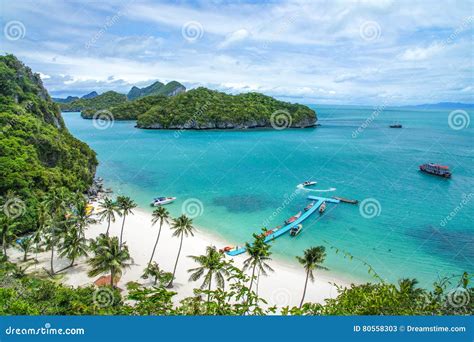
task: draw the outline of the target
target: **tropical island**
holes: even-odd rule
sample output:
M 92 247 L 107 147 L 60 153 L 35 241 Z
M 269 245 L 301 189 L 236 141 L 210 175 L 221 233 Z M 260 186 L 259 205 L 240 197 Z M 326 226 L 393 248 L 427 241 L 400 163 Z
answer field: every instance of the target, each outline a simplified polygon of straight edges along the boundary
M 97 162 L 94 152 L 85 144 L 72 136 L 63 123 L 58 105 L 54 103 L 43 86 L 41 78 L 12 55 L 0 56 L 0 120 L 2 129 L 0 148 L 0 183 L 1 209 L 0 315 L 100 315 L 104 314 L 129 315 L 261 315 L 265 314 L 312 315 L 466 315 L 474 313 L 472 300 L 465 305 L 456 305 L 456 295 L 465 294 L 471 298 L 474 294 L 468 273 L 438 280 L 431 289 L 418 288 L 416 279 L 400 279 L 396 285 L 384 281 L 366 261 L 353 259 L 349 252 L 338 251 L 347 258 L 347 262 L 362 262 L 372 276 L 374 281 L 360 284 L 348 283 L 330 284 L 323 273 L 328 246 L 315 246 L 302 250 L 298 259 L 299 269 L 284 267 L 272 258 L 272 245 L 264 243 L 266 229 L 253 235 L 251 242 L 246 244 L 247 254 L 241 258 L 230 259 L 215 246 L 220 241 L 208 237 L 196 228 L 192 219 L 184 214 L 173 218 L 165 208 L 159 207 L 150 214 L 140 211 L 133 199 L 126 195 L 110 196 L 103 193 L 96 202 L 88 194 L 88 189 L 92 186 Z M 269 106 L 267 97 L 251 94 L 237 98 L 240 103 Z M 184 94 L 173 97 L 159 97 L 158 101 L 186 105 Z M 204 89 L 198 89 L 190 95 L 207 98 L 216 94 Z M 149 113 L 151 122 L 163 114 L 152 105 Z M 297 106 L 289 109 L 304 116 L 305 109 Z M 458 286 L 459 294 L 448 291 L 454 285 Z M 286 289 L 283 293 L 275 293 L 275 288 Z M 223 96 L 222 101 L 234 101 Z
M 65 104 L 66 99 L 56 99 L 60 106 L 62 111 L 80 111 L 83 119 L 92 119 L 97 117 L 99 111 L 107 111 L 114 120 L 137 120 L 136 127 L 147 129 L 192 129 L 196 130 L 219 129 L 240 129 L 280 127 L 302 128 L 313 127 L 317 125 L 317 116 L 314 110 L 304 105 L 284 102 L 259 93 L 248 93 L 233 95 L 201 87 L 187 91 L 179 82 L 173 81 L 165 85 L 157 81 L 150 86 L 142 88 L 133 87 L 127 95 L 121 94 L 114 91 L 109 91 L 97 96 L 86 98 L 68 98 L 73 100 Z

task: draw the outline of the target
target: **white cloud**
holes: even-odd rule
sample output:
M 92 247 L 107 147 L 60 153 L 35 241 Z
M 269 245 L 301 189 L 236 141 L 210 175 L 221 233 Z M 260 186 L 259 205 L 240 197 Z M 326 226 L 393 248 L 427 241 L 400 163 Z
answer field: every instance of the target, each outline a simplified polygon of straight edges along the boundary
M 245 29 L 240 29 L 236 31 L 235 31 L 230 34 L 227 35 L 224 41 L 223 41 L 217 46 L 220 48 L 225 48 L 237 42 L 244 40 L 250 36 L 250 33 Z
M 439 44 L 435 43 L 427 47 L 418 47 L 410 48 L 406 50 L 399 56 L 401 60 L 408 61 L 418 61 L 427 59 L 435 55 L 440 52 L 443 48 L 443 46 Z

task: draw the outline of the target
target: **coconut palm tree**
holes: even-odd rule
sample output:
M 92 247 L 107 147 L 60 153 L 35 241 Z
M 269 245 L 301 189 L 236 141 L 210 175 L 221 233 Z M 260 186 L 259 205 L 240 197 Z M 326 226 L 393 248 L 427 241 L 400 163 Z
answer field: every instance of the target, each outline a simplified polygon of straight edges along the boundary
M 303 257 L 296 257 L 299 262 L 304 268 L 306 272 L 306 277 L 303 294 L 299 307 L 301 308 L 303 304 L 307 288 L 308 279 L 311 279 L 312 283 L 314 280 L 314 276 L 313 271 L 316 269 L 323 269 L 327 270 L 327 268 L 321 265 L 325 259 L 326 255 L 324 246 L 318 246 L 316 247 L 312 247 L 305 250 Z
M 94 252 L 94 256 L 88 260 L 88 264 L 92 267 L 88 273 L 89 277 L 94 277 L 103 273 L 110 272 L 110 284 L 113 288 L 115 276 L 121 276 L 123 269 L 130 267 L 133 261 L 129 253 L 128 248 L 125 244 L 121 246 L 117 237 L 109 237 L 104 234 L 100 234 L 91 244 L 91 248 Z
M 29 236 L 17 240 L 17 246 L 23 253 L 23 262 L 26 262 L 28 259 L 28 253 L 31 251 L 33 243 L 34 242 L 33 237 Z
M 119 248 L 122 244 L 123 240 L 123 233 L 126 216 L 133 213 L 132 209 L 136 208 L 137 206 L 135 202 L 129 197 L 125 196 L 118 196 L 117 199 L 117 204 L 123 218 L 120 237 L 119 246 Z
M 48 209 L 48 206 L 45 200 L 41 200 L 37 205 L 35 209 L 36 215 L 36 229 L 33 235 L 33 240 L 35 244 L 35 248 L 36 260 L 39 250 L 40 252 L 40 246 L 45 233 L 46 229 L 49 225 L 51 221 L 51 216 Z
M 253 243 L 246 243 L 246 249 L 249 256 L 244 262 L 244 271 L 252 268 L 252 273 L 249 287 L 249 291 L 251 291 L 255 277 L 255 273 L 258 268 L 259 273 L 259 277 L 261 273 L 262 275 L 267 276 L 267 271 L 273 272 L 273 269 L 267 264 L 271 259 L 270 245 L 265 243 L 265 234 L 257 234 L 253 234 L 254 239 Z
M 17 222 L 8 215 L 5 214 L 3 210 L 0 213 L 0 232 L 1 240 L 3 251 L 3 257 L 6 261 L 7 257 L 7 250 L 8 246 L 13 239 L 14 235 L 13 233 L 14 229 L 18 224 L 18 222 Z
M 122 214 L 119 210 L 117 203 L 110 199 L 111 198 L 106 197 L 103 201 L 99 202 L 99 211 L 97 212 L 100 221 L 107 220 L 107 227 L 106 234 L 108 237 L 111 223 L 111 222 L 115 222 L 115 214 L 120 215 Z
M 61 272 L 69 268 L 73 267 L 76 259 L 82 256 L 87 256 L 89 247 L 88 241 L 85 237 L 83 233 L 77 225 L 73 225 L 64 233 L 63 241 L 60 247 L 60 251 L 59 256 L 63 258 L 65 257 L 70 260 L 70 264 L 64 268 L 56 272 L 57 273 Z
M 161 269 L 157 263 L 153 261 L 147 265 L 142 276 L 143 279 L 148 279 L 148 277 L 153 277 L 154 279 L 154 284 L 155 286 L 159 280 L 160 286 L 164 285 L 162 284 L 167 284 L 171 281 L 172 277 L 172 274 Z
M 189 218 L 184 214 L 176 219 L 174 219 L 171 228 L 173 231 L 173 236 L 180 238 L 180 243 L 178 253 L 175 264 L 173 272 L 173 276 L 168 286 L 168 287 L 172 287 L 175 276 L 176 271 L 182 247 L 183 241 L 184 236 L 188 237 L 189 235 L 194 237 L 194 231 L 195 229 L 192 224 L 192 219 Z
M 217 251 L 216 246 L 208 246 L 206 249 L 206 254 L 198 256 L 188 256 L 200 265 L 199 267 L 187 270 L 191 274 L 189 280 L 193 281 L 197 281 L 204 275 L 204 279 L 200 289 L 204 289 L 207 285 L 209 292 L 211 289 L 213 276 L 219 288 L 224 288 L 225 284 L 225 280 L 224 276 L 230 275 L 227 268 L 228 264 L 224 259 L 224 254 Z M 209 293 L 208 295 L 207 302 L 209 302 Z
M 150 265 L 152 262 L 158 242 L 160 237 L 162 226 L 164 222 L 168 223 L 169 216 L 169 212 L 163 207 L 158 207 L 153 211 L 152 218 L 152 225 L 155 225 L 158 221 L 160 222 L 158 234 L 156 239 L 152 253 L 148 264 Z

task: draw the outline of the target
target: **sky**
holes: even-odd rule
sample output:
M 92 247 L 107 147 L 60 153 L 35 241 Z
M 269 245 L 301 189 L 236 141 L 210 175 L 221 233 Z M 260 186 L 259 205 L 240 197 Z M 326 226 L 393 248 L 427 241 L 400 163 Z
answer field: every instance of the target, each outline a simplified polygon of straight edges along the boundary
M 126 93 L 133 85 L 144 86 L 158 80 L 164 82 L 176 80 L 184 84 L 188 89 L 203 86 L 229 93 L 256 91 L 292 102 L 324 104 L 395 105 L 446 102 L 474 102 L 474 1 L 406 1 L 376 0 L 344 1 L 212 1 L 174 2 L 133 0 L 77 1 L 0 0 L 0 19 L 2 30 L 0 52 L 14 54 L 42 76 L 43 82 L 52 96 L 82 95 L 94 90 L 100 93 L 109 90 Z

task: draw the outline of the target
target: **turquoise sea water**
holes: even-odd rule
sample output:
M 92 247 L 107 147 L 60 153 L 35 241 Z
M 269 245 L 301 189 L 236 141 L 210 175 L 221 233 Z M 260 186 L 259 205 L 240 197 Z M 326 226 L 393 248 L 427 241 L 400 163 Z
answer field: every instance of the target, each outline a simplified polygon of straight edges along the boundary
M 275 254 L 292 262 L 306 247 L 323 244 L 328 248 L 327 267 L 349 279 L 370 280 L 366 267 L 356 260 L 348 261 L 328 247 L 334 246 L 370 263 L 380 275 L 391 281 L 404 277 L 416 277 L 426 286 L 438 278 L 467 271 L 473 272 L 474 248 L 474 126 L 455 131 L 448 124 L 449 110 L 406 110 L 394 108 L 375 111 L 371 107 L 333 106 L 315 106 L 322 126 L 314 129 L 304 129 L 233 131 L 163 131 L 134 129 L 134 122 L 117 122 L 105 129 L 97 129 L 91 120 L 81 120 L 79 113 L 63 113 L 64 121 L 74 135 L 87 143 L 97 152 L 100 163 L 97 174 L 103 177 L 107 186 L 119 193 L 130 195 L 143 209 L 152 210 L 148 203 L 155 195 L 178 196 L 177 201 L 167 207 L 173 215 L 180 215 L 185 200 L 196 199 L 202 203 L 202 215 L 194 219 L 197 225 L 226 239 L 231 244 L 242 244 L 265 223 L 272 229 L 308 204 L 307 195 L 339 196 L 361 200 L 368 199 L 376 206 L 356 206 L 347 204 L 329 205 L 325 215 L 315 214 L 304 222 L 304 229 L 298 237 L 283 236 L 272 243 Z M 437 162 L 451 166 L 453 177 L 449 180 L 420 173 L 417 166 L 426 162 Z M 332 192 L 311 192 L 296 189 L 297 184 L 309 179 L 319 181 L 314 190 L 337 188 Z M 402 122 L 404 129 L 391 129 L 387 126 L 394 121 Z M 375 208 L 376 216 L 369 218 L 371 208 Z M 363 123 L 366 128 L 356 131 Z

